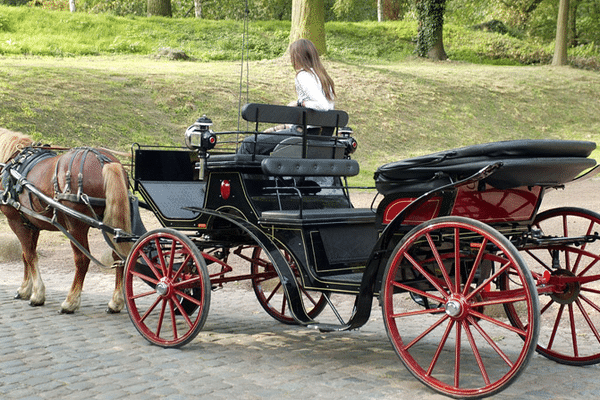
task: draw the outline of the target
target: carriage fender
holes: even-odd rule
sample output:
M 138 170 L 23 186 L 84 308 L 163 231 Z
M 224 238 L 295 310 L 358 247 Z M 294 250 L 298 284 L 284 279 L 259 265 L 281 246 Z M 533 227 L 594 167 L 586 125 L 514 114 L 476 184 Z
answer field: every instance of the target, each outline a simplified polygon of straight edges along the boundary
M 317 324 L 317 322 L 308 316 L 304 308 L 300 289 L 294 273 L 290 266 L 274 242 L 259 228 L 246 220 L 236 216 L 218 211 L 195 207 L 185 207 L 185 209 L 202 214 L 206 214 L 217 218 L 221 218 L 237 226 L 250 236 L 265 252 L 273 265 L 278 275 L 290 306 L 290 311 L 295 320 L 303 325 Z
M 371 305 L 373 296 L 376 292 L 380 292 L 380 286 L 384 270 L 397 242 L 397 235 L 401 230 L 404 221 L 408 215 L 417 209 L 435 195 L 446 190 L 453 190 L 457 187 L 484 179 L 492 174 L 502 167 L 502 162 L 495 162 L 483 168 L 474 174 L 464 179 L 440 187 L 425 193 L 411 203 L 390 222 L 384 229 L 374 247 L 367 262 L 365 270 L 362 279 L 359 293 L 355 301 L 355 313 L 349 322 L 350 330 L 362 325 L 367 322 L 370 315 Z

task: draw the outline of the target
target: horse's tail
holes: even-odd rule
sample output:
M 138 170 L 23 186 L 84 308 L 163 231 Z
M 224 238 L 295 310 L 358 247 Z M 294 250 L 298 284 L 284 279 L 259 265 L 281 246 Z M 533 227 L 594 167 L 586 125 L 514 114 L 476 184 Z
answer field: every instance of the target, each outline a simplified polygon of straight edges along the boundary
M 105 164 L 102 170 L 106 200 L 106 204 L 103 223 L 114 228 L 118 228 L 128 233 L 131 233 L 131 220 L 129 196 L 126 178 L 126 174 L 121 164 L 117 162 L 114 162 Z M 132 245 L 130 242 L 115 243 L 113 240 L 113 244 L 118 253 L 124 258 L 128 255 Z

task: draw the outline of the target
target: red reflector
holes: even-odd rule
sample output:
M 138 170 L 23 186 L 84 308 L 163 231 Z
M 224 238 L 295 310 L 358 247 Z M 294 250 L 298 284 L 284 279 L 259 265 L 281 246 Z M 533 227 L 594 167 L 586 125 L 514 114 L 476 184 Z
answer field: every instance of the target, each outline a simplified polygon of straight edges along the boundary
M 220 190 L 222 198 L 226 200 L 230 197 L 230 182 L 227 180 L 223 180 L 221 183 L 221 185 Z

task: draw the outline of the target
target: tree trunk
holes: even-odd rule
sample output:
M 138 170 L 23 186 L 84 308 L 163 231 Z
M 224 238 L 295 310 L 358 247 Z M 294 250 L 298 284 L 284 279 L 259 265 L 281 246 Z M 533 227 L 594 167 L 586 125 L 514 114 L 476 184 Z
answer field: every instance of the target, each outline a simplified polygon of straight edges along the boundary
M 555 50 L 552 65 L 559 66 L 567 65 L 567 54 L 568 32 L 569 0 L 560 0 L 557 24 Z
M 384 0 L 377 0 L 377 16 L 378 22 L 382 22 L 383 20 L 383 8 L 382 1 Z
M 569 36 L 569 44 L 572 48 L 579 45 L 578 39 L 577 20 L 577 11 L 578 7 L 582 0 L 571 0 L 571 4 L 569 22 L 570 35 Z
M 427 57 L 436 60 L 446 60 L 447 58 L 443 43 L 443 25 L 446 0 L 417 0 L 417 8 L 419 23 L 416 52 L 421 57 Z
M 292 7 L 291 25 L 290 36 L 290 43 L 302 38 L 311 40 L 317 49 L 320 55 L 326 54 L 325 25 L 325 11 L 324 0 L 292 0 Z
M 441 26 L 435 33 L 435 37 L 436 37 L 435 41 L 433 45 L 430 49 L 427 54 L 428 58 L 438 61 L 446 60 L 448 58 L 444 48 L 443 39 L 443 32 Z
M 171 4 L 170 0 L 147 0 L 147 12 L 148 16 L 166 16 L 171 17 L 172 15 Z
M 201 0 L 194 0 L 195 12 L 195 17 L 198 18 L 202 18 L 202 7 Z
M 69 0 L 69 8 L 71 13 L 72 11 L 72 13 L 76 12 L 76 4 L 75 0 Z

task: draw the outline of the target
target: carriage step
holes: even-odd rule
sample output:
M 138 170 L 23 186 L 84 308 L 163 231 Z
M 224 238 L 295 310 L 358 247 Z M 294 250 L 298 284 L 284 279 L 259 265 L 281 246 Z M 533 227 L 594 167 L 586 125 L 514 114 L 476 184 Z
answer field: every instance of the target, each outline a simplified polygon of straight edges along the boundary
M 310 327 L 311 327 L 318 330 L 323 333 L 334 332 L 341 332 L 350 330 L 350 326 L 348 325 L 344 325 L 330 324 L 322 323 L 324 324 L 320 324 L 310 325 Z

